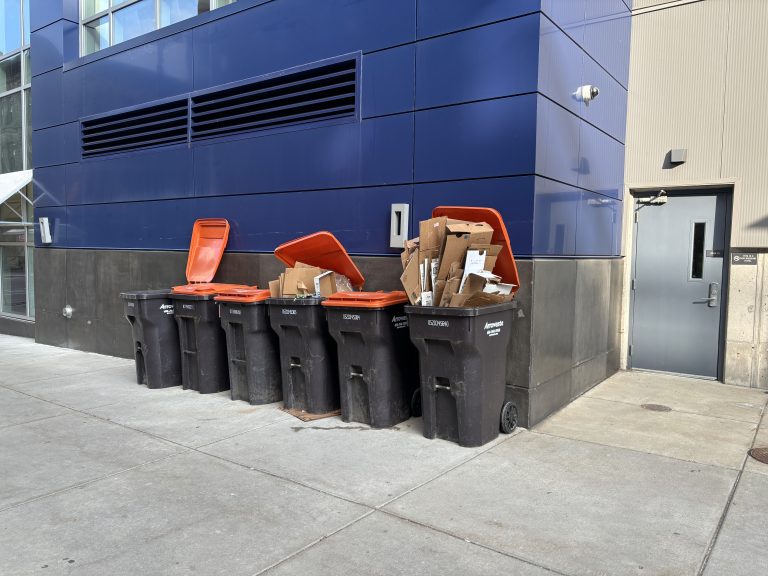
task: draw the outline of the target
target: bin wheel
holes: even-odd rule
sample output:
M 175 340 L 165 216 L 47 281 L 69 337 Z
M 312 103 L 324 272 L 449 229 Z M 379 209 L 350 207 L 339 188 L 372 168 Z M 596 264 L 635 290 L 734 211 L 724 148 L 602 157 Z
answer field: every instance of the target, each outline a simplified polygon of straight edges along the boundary
M 518 411 L 516 406 L 511 402 L 506 402 L 502 408 L 500 420 L 500 431 L 505 434 L 509 434 L 516 429 L 518 422 Z
M 412 395 L 410 404 L 411 414 L 412 417 L 422 417 L 422 400 L 421 389 L 417 388 Z

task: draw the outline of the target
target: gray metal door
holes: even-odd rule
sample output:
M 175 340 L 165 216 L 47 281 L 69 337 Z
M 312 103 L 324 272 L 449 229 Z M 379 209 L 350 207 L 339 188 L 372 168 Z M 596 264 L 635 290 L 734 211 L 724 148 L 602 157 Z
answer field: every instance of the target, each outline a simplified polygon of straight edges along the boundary
M 725 294 L 724 269 L 728 202 L 725 193 L 703 195 L 669 195 L 666 199 L 637 196 L 635 219 L 635 232 L 632 292 L 632 328 L 630 354 L 630 367 L 711 378 L 717 378 L 720 364 L 722 313 Z

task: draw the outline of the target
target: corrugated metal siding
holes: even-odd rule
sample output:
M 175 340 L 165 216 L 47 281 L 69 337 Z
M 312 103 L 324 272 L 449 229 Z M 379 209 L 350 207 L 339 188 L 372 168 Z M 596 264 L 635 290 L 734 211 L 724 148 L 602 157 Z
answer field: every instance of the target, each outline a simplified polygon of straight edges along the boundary
M 768 96 L 768 71 L 765 65 L 765 56 L 768 52 L 768 3 L 763 0 L 731 0 L 730 15 L 727 84 L 722 161 L 722 177 L 740 177 L 740 181 L 734 201 L 732 245 L 744 247 L 768 247 L 768 194 L 765 187 L 768 182 L 768 108 L 765 101 Z
M 633 18 L 632 44 L 629 87 L 626 181 L 630 183 L 647 182 L 669 182 L 698 179 L 715 179 L 720 177 L 720 171 L 724 101 L 723 84 L 726 74 L 728 0 L 706 0 L 706 1 L 638 15 Z M 672 148 L 689 148 L 688 162 L 681 166 L 665 168 L 666 155 Z

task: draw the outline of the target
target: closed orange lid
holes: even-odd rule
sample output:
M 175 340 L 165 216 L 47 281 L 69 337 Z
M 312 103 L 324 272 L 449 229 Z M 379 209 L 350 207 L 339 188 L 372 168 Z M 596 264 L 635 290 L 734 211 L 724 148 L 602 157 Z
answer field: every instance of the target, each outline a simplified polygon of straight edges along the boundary
M 244 285 L 240 285 L 217 283 L 196 283 L 180 286 L 172 287 L 172 293 L 176 294 L 199 295 L 206 295 L 219 294 L 233 289 L 242 288 Z
M 323 306 L 334 307 L 369 308 L 383 308 L 408 302 L 408 298 L 406 292 L 402 291 L 394 291 L 392 292 L 341 292 L 333 294 L 325 299 L 322 303 Z
M 189 283 L 210 282 L 214 278 L 227 244 L 230 226 L 227 220 L 222 218 L 212 218 L 208 219 L 198 219 L 194 223 L 187 264 L 186 276 Z
M 259 289 L 255 286 L 252 287 L 242 286 L 240 287 L 234 287 L 220 293 L 216 296 L 215 301 L 224 302 L 247 303 L 253 303 L 263 301 L 270 297 L 270 290 L 266 289 Z
M 501 214 L 495 209 L 483 207 L 465 207 L 441 206 L 433 209 L 432 217 L 445 217 L 472 222 L 485 222 L 494 229 L 492 243 L 503 245 L 502 249 L 498 256 L 493 272 L 502 278 L 503 283 L 514 284 L 513 293 L 517 292 L 520 283 L 517 269 L 506 228 Z
M 366 281 L 344 248 L 331 232 L 322 231 L 287 242 L 275 249 L 275 256 L 292 268 L 298 262 L 336 272 L 349 278 L 353 287 L 361 289 Z

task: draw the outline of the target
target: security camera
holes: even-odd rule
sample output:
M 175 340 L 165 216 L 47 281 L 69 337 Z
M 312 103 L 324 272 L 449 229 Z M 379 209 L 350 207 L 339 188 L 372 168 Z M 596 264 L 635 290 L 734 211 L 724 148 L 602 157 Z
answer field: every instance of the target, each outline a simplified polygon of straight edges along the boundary
M 599 88 L 595 86 L 591 85 L 585 85 L 579 87 L 573 94 L 573 96 L 577 101 L 584 102 L 587 107 L 592 100 L 596 99 L 600 92 Z

